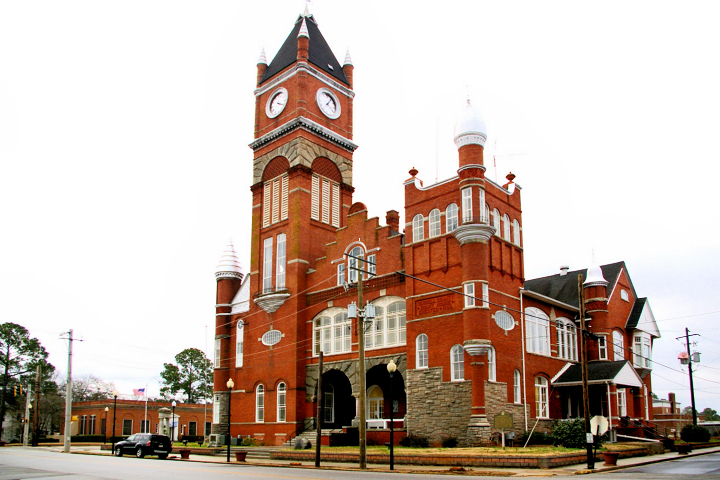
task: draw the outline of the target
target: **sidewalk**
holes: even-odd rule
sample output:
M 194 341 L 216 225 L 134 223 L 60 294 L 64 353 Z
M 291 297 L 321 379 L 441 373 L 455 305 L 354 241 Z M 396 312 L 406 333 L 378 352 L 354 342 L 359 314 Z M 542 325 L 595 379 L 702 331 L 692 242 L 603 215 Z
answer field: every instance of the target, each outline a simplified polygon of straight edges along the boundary
M 586 470 L 586 463 L 552 469 L 491 468 L 467 467 L 465 471 L 472 474 L 487 474 L 491 472 L 497 476 L 532 477 L 539 477 L 586 474 L 608 471 L 680 459 L 688 457 L 720 452 L 720 446 L 693 451 L 687 455 L 683 455 L 673 452 L 658 455 L 618 459 L 618 466 L 604 466 L 602 460 L 597 461 L 593 471 Z M 232 451 L 230 465 L 239 466 L 246 465 L 297 468 L 315 468 L 313 462 L 297 462 L 286 460 L 275 460 L 264 458 L 247 458 L 247 462 L 236 462 Z M 395 465 L 395 472 L 429 473 L 433 474 L 452 471 L 448 466 L 431 466 Z M 189 462 L 208 463 L 227 463 L 226 455 L 218 456 L 190 455 L 189 460 L 181 460 L 178 453 L 170 455 L 169 460 Z M 111 455 L 110 451 L 101 451 L 100 445 L 73 445 L 70 453 L 79 454 L 102 455 Z M 321 462 L 321 468 L 337 470 L 359 470 L 358 465 L 354 463 Z M 389 472 L 389 466 L 381 464 L 367 464 L 367 471 L 376 472 Z M 51 447 L 36 447 L 62 453 L 62 445 Z

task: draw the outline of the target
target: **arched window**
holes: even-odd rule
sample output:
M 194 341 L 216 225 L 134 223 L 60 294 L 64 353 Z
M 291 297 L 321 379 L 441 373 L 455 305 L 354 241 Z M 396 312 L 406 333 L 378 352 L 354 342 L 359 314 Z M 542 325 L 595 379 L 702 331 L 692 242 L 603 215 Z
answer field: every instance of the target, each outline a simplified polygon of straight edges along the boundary
M 460 381 L 464 380 L 464 350 L 462 346 L 456 343 L 451 349 L 450 355 L 451 365 L 451 381 Z
M 406 342 L 406 302 L 399 297 L 382 297 L 372 302 L 375 306 L 375 317 L 369 325 L 365 338 L 365 345 L 367 349 L 384 347 L 398 345 L 404 345 Z
M 367 419 L 383 419 L 384 401 L 384 397 L 382 389 L 377 385 L 373 385 L 368 390 L 367 394 L 368 398 L 367 402 L 368 406 L 367 411 Z
M 535 389 L 536 411 L 536 418 L 549 418 L 548 399 L 548 382 L 546 378 L 539 376 L 535 378 Z
M 320 313 L 313 321 L 313 355 L 317 356 L 321 350 L 325 355 L 329 355 L 349 352 L 351 348 L 351 322 L 347 315 L 347 310 L 335 307 L 326 310 Z
M 472 189 L 470 187 L 462 189 L 462 195 L 463 223 L 467 223 L 471 221 L 473 216 L 472 207 Z
M 508 215 L 506 213 L 503 218 L 503 238 L 508 241 L 512 240 L 511 239 L 511 230 L 510 219 Z
M 490 347 L 487 353 L 488 369 L 488 381 L 496 381 L 496 358 L 495 351 L 494 347 Z
M 486 202 L 484 209 L 484 215 L 482 221 L 483 223 L 488 224 L 489 224 L 491 220 L 490 215 L 490 209 L 488 204 Z
M 264 422 L 264 407 L 265 403 L 264 401 L 265 393 L 264 386 L 260 383 L 256 388 L 256 411 L 255 420 L 258 424 Z
M 281 382 L 277 388 L 277 422 L 286 422 L 286 384 Z
M 617 361 L 625 360 L 624 349 L 624 339 L 622 333 L 616 330 L 613 333 L 613 344 L 614 360 Z
M 573 322 L 565 318 L 557 318 L 556 323 L 558 350 L 558 357 L 564 359 L 572 361 L 577 361 L 578 350 L 577 349 L 577 330 Z
M 494 209 L 493 212 L 493 225 L 496 231 L 495 232 L 496 235 L 500 236 L 501 226 L 500 213 L 498 209 Z
M 323 396 L 323 403 L 324 401 L 323 410 L 324 414 L 323 421 L 327 423 L 334 423 L 334 388 L 332 384 L 328 384 L 324 389 Z
M 236 367 L 243 367 L 243 354 L 244 332 L 244 322 L 240 319 L 237 323 L 236 334 Z
M 428 368 L 428 338 L 426 334 L 419 334 L 416 339 L 416 369 L 424 368 Z
M 440 221 L 440 211 L 437 209 L 433 209 L 429 215 L 429 221 L 430 235 L 429 233 L 430 238 L 434 237 L 439 236 L 441 232 Z
M 513 243 L 519 246 L 521 246 L 520 232 L 520 226 L 519 222 L 516 218 L 513 222 Z
M 413 242 L 423 241 L 424 237 L 424 218 L 422 214 L 417 214 L 413 219 Z
M 364 259 L 364 251 L 362 247 L 356 246 L 349 252 L 348 263 L 348 275 L 349 283 L 356 283 L 358 280 L 358 269 L 365 270 L 365 264 L 366 263 L 362 262 L 362 268 L 358 259 Z
M 525 309 L 526 339 L 526 347 L 528 352 L 546 355 L 550 355 L 549 317 L 540 309 L 533 307 L 529 307 Z
M 446 232 L 449 233 L 457 229 L 458 225 L 458 206 L 454 203 L 450 203 L 446 208 Z
M 516 369 L 513 374 L 513 394 L 514 400 L 513 398 L 515 404 L 520 404 L 522 396 L 521 395 L 521 375 L 520 371 Z

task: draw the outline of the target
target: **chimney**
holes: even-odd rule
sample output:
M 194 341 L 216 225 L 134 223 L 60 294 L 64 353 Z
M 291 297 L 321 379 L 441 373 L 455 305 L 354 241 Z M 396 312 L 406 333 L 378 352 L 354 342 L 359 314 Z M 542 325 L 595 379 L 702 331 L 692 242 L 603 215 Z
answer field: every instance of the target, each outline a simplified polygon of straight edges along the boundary
M 674 414 L 680 412 L 676 412 L 676 403 L 675 394 L 673 393 L 669 393 L 668 398 L 670 402 L 670 412 Z
M 389 236 L 393 234 L 393 232 L 399 232 L 399 212 L 395 210 L 391 210 L 386 212 L 386 223 L 390 228 Z
M 566 276 L 568 272 L 569 268 L 569 266 L 567 265 L 563 265 L 559 267 L 561 272 L 560 275 L 562 276 Z

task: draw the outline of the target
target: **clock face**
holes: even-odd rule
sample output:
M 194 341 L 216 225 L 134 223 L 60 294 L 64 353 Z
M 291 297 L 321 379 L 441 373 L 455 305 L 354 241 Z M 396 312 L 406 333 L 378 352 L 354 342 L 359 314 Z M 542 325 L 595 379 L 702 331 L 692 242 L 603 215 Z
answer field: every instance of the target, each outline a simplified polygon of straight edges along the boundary
M 334 93 L 324 87 L 318 90 L 316 97 L 316 101 L 322 113 L 328 117 L 328 118 L 335 119 L 339 117 L 341 112 L 340 105 L 338 100 Z
M 284 109 L 287 103 L 288 98 L 288 94 L 286 88 L 281 88 L 274 92 L 270 97 L 266 106 L 266 113 L 269 118 L 273 118 L 278 116 Z

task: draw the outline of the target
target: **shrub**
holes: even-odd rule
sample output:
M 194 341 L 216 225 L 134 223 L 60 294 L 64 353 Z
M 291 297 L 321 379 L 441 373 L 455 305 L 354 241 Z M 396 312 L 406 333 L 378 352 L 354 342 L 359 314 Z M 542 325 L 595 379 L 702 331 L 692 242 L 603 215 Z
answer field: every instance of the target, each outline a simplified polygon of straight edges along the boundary
M 586 448 L 587 444 L 586 439 L 586 433 L 584 419 L 578 418 L 579 419 L 560 421 L 554 425 L 552 433 L 550 434 L 554 445 L 561 445 L 567 448 Z
M 245 439 L 244 437 L 240 443 L 240 446 L 256 446 L 260 445 L 260 442 L 256 439 L 252 437 L 246 437 Z
M 709 442 L 711 435 L 709 430 L 703 427 L 694 425 L 692 424 L 688 424 L 682 428 L 681 433 L 681 439 L 686 442 Z
M 401 446 L 408 447 L 421 448 L 425 448 L 429 447 L 430 443 L 428 437 L 421 435 L 411 434 L 399 441 Z
M 458 443 L 458 439 L 455 437 L 451 436 L 447 436 L 442 439 L 442 447 L 447 448 L 453 448 L 457 447 Z
M 525 432 L 521 435 L 515 440 L 515 446 L 524 446 L 528 439 L 529 436 L 530 440 L 527 445 L 551 445 L 554 443 L 552 437 L 543 432 L 534 431 L 531 437 L 529 432 Z

